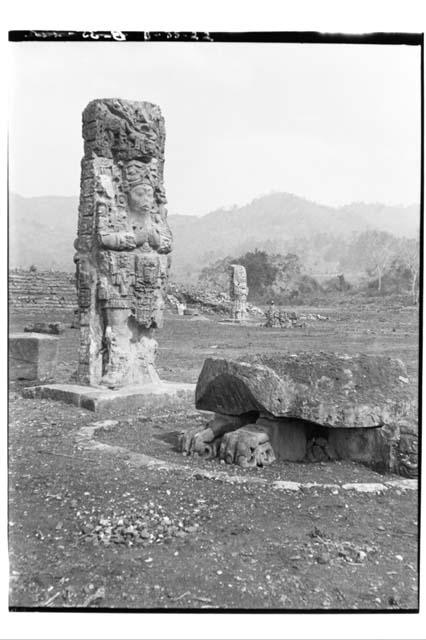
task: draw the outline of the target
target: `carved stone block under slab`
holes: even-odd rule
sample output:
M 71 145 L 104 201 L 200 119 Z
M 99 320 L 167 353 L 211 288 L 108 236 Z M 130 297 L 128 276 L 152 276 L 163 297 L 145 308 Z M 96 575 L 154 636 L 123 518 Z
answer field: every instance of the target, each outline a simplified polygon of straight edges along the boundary
M 275 455 L 278 460 L 291 461 L 295 462 L 304 460 L 306 456 L 307 444 L 307 429 L 305 423 L 296 420 L 286 419 L 259 418 L 256 422 L 256 426 L 268 434 L 268 438 Z
M 46 380 L 54 377 L 58 358 L 58 338 L 46 335 L 34 333 L 17 333 L 9 335 L 9 380 Z
M 182 438 L 182 450 L 186 453 L 200 453 L 202 440 L 209 437 L 209 430 L 215 434 L 215 450 L 227 461 L 237 461 L 237 451 L 241 451 L 237 430 L 248 424 L 258 430 L 258 446 L 265 445 L 264 433 L 277 459 L 297 461 L 305 460 L 318 461 L 338 458 L 356 460 L 373 466 L 411 476 L 417 473 L 418 436 L 417 397 L 415 388 L 410 383 L 404 364 L 399 360 L 383 356 L 349 355 L 301 352 L 297 354 L 255 355 L 246 356 L 237 361 L 214 358 L 207 359 L 200 374 L 196 389 L 196 409 L 212 411 L 217 415 L 206 428 L 191 433 L 191 438 Z M 259 459 L 263 463 L 256 450 L 255 439 L 251 438 L 251 450 L 244 448 L 252 460 Z M 247 443 L 247 435 L 240 436 Z

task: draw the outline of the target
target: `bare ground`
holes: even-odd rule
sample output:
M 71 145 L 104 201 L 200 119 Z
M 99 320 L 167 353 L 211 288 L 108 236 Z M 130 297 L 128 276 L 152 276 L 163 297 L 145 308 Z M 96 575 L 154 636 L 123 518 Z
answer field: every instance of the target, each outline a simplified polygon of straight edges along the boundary
M 341 485 L 346 482 L 383 482 L 386 478 L 365 467 L 351 463 L 293 464 L 276 463 L 267 469 L 245 471 L 214 462 L 183 459 L 174 446 L 178 432 L 206 419 L 192 410 L 144 415 L 143 411 L 107 416 L 118 423 L 96 434 L 97 440 L 113 447 L 98 450 L 86 448 L 76 438 L 81 428 L 101 419 L 93 413 L 59 403 L 21 398 L 21 382 L 10 386 L 9 463 L 9 503 L 10 607 L 149 609 L 306 610 L 316 609 L 401 610 L 416 609 L 418 602 L 418 515 L 417 492 L 394 488 L 379 494 L 360 494 L 349 490 L 316 488 L 294 492 L 272 490 L 267 484 L 249 482 L 257 478 L 272 482 L 278 479 Z M 286 330 L 222 325 L 212 315 L 196 319 L 169 316 L 160 337 L 159 373 L 165 379 L 195 382 L 206 355 L 238 356 L 250 351 L 263 352 L 310 350 L 383 353 L 403 359 L 416 385 L 418 345 L 417 311 L 413 308 L 371 308 L 360 310 L 314 310 L 331 317 L 328 322 L 312 322 L 307 328 Z M 62 338 L 57 380 L 66 381 L 76 365 L 77 331 L 68 329 Z M 176 470 L 131 466 L 126 451 L 143 453 L 183 467 Z M 245 482 L 232 483 L 208 479 L 197 468 L 241 477 Z M 22 329 L 24 324 L 39 317 L 12 316 L 11 330 Z

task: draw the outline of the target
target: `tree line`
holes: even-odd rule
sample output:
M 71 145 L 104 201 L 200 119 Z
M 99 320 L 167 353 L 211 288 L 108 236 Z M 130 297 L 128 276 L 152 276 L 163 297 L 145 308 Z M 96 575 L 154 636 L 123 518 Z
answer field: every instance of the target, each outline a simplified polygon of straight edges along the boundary
M 409 295 L 413 304 L 417 304 L 419 292 L 420 260 L 420 240 L 408 238 L 398 238 L 387 232 L 375 230 L 369 230 L 356 235 L 349 241 L 341 245 L 336 252 L 336 262 L 339 272 L 320 284 L 317 279 L 310 274 L 299 255 L 293 252 L 283 254 L 269 253 L 263 249 L 255 249 L 238 256 L 230 256 L 216 261 L 202 269 L 198 282 L 218 290 L 227 291 L 229 284 L 229 266 L 235 262 L 246 267 L 250 301 L 261 303 L 267 303 L 272 299 L 280 304 L 291 302 L 308 302 L 316 297 L 328 297 L 335 294 L 350 295 L 355 293 L 367 295 L 377 295 L 400 294 Z M 354 282 L 348 282 L 344 272 L 358 275 Z

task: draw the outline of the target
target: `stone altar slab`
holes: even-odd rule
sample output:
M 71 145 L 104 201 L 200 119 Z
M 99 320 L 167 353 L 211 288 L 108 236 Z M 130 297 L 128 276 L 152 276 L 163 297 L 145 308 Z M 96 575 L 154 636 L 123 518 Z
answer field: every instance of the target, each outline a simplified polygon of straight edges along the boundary
M 250 411 L 274 418 L 288 418 L 305 420 L 327 427 L 344 429 L 378 427 L 409 419 L 417 424 L 417 393 L 409 381 L 405 365 L 399 360 L 385 356 L 360 354 L 353 355 L 330 353 L 300 352 L 296 354 L 248 354 L 237 361 L 211 357 L 206 359 L 199 377 L 196 390 L 196 407 L 229 415 L 241 415 Z
M 218 457 L 228 463 L 235 463 L 241 466 L 263 466 L 276 460 L 323 462 L 327 460 L 346 459 L 362 462 L 382 471 L 389 471 L 414 478 L 418 471 L 418 431 L 417 390 L 410 380 L 405 366 L 400 360 L 380 355 L 299 352 L 295 354 L 250 354 L 235 360 L 209 358 L 205 360 L 195 391 L 197 409 L 214 412 L 214 416 L 204 428 L 196 427 L 181 434 L 180 447 L 184 455 L 197 454 L 207 458 Z

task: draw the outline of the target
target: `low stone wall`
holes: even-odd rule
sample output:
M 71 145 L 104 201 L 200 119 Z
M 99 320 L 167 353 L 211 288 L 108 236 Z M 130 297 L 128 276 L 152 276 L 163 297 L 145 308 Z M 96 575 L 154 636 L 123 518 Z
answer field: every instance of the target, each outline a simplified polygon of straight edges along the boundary
M 23 311 L 72 311 L 77 305 L 77 298 L 74 274 L 70 272 L 15 270 L 9 272 L 9 306 L 10 312 Z

